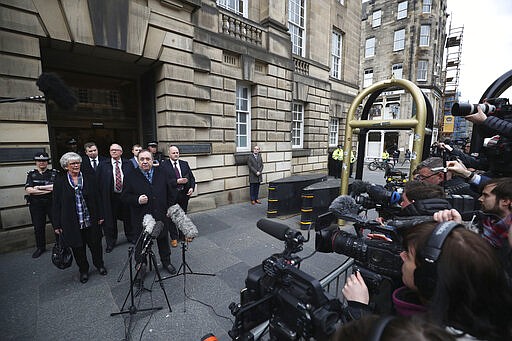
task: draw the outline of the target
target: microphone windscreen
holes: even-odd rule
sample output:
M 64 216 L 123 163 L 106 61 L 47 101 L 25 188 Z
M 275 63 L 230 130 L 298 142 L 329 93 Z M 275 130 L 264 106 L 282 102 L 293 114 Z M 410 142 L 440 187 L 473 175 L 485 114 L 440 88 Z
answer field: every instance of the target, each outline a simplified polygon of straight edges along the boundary
M 268 219 L 265 218 L 261 219 L 257 222 L 257 227 L 264 232 L 282 241 L 286 240 L 285 239 L 285 236 L 288 230 L 290 230 L 290 227 L 281 223 L 278 223 Z
M 54 73 L 42 73 L 36 82 L 36 84 L 41 92 L 42 91 L 45 95 L 46 99 L 52 100 L 62 109 L 68 110 L 74 108 L 78 103 L 78 99 L 68 86 Z
M 145 214 L 143 218 L 142 225 L 144 229 L 144 232 L 148 234 L 152 234 L 152 232 L 155 226 L 156 222 L 154 218 L 151 214 Z
M 366 193 L 370 185 L 368 182 L 356 179 L 349 185 L 349 190 L 352 195 L 358 195 L 362 193 Z
M 198 232 L 197 228 L 190 218 L 186 214 L 181 207 L 177 204 L 176 204 L 169 207 L 167 211 L 167 215 L 176 226 L 183 234 L 187 239 L 192 239 L 198 236 Z
M 329 207 L 329 211 L 333 213 L 338 217 L 345 216 L 353 216 L 359 214 L 359 206 L 351 196 L 346 195 L 342 195 L 335 198 Z
M 159 237 L 164 228 L 164 223 L 161 221 L 156 221 L 155 225 L 152 232 L 151 233 L 151 237 L 154 238 L 154 239 Z

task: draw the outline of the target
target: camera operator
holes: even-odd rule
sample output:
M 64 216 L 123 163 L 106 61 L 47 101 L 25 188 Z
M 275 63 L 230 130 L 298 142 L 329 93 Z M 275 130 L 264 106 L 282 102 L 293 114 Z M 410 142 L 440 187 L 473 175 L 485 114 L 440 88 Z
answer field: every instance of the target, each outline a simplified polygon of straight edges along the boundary
M 432 157 L 422 161 L 416 168 L 415 173 L 415 179 L 420 181 L 442 186 L 444 188 L 446 195 L 451 195 L 455 194 L 460 195 L 469 195 L 477 200 L 479 194 L 472 190 L 469 184 L 464 181 L 464 179 L 458 176 L 454 176 L 453 172 L 449 169 L 444 167 L 443 159 L 439 157 Z
M 480 199 L 482 213 L 479 217 L 478 225 L 480 234 L 496 251 L 498 256 L 501 260 L 510 278 L 512 279 L 512 235 L 509 230 L 512 225 L 512 178 L 500 178 L 490 180 L 484 187 Z M 444 210 L 434 214 L 434 219 L 439 222 L 453 220 L 460 223 L 462 220 L 460 214 L 455 210 Z
M 402 262 L 402 279 L 406 288 L 399 288 L 392 295 L 398 315 L 409 315 L 425 310 L 429 316 L 459 339 L 508 340 L 512 337 L 512 331 L 508 316 L 512 306 L 512 294 L 508 288 L 503 270 L 491 247 L 481 237 L 459 225 L 450 225 L 446 223 L 423 222 L 406 231 L 404 235 L 404 250 L 401 254 Z M 359 305 L 359 311 L 365 311 L 364 307 L 369 301 L 364 282 L 357 273 L 348 279 L 342 291 L 350 306 L 355 302 Z M 432 247 L 439 252 L 432 260 L 428 255 Z M 441 234 L 443 239 L 437 240 Z
M 443 188 L 438 185 L 433 184 L 416 180 L 406 182 L 402 195 L 401 210 L 397 216 L 400 217 L 425 216 L 430 216 L 439 210 L 450 209 L 451 207 L 450 203 L 445 198 Z

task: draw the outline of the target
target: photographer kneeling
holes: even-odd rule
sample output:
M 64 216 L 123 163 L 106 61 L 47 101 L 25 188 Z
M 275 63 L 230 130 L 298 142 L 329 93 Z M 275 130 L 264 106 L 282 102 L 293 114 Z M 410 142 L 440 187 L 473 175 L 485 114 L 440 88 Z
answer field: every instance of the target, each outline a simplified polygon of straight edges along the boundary
M 409 314 L 424 311 L 458 338 L 462 339 L 469 335 L 480 340 L 509 340 L 512 336 L 512 328 L 509 322 L 508 314 L 512 308 L 512 294 L 507 287 L 504 272 L 490 245 L 479 236 L 454 222 L 423 222 L 404 232 L 404 250 L 401 254 L 402 262 L 402 279 L 409 295 L 402 295 L 409 300 L 398 303 L 395 307 L 398 314 Z M 360 273 L 347 278 L 343 293 L 350 307 L 361 310 L 370 300 Z M 396 295 L 402 288 L 393 292 L 393 300 L 397 304 Z

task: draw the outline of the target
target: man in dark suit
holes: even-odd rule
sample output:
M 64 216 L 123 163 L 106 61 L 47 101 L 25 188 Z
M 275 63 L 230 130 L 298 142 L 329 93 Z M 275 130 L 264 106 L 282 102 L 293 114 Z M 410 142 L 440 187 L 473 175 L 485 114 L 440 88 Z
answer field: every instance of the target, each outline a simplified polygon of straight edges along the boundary
M 95 143 L 91 141 L 84 144 L 84 148 L 85 156 L 83 157 L 81 169 L 84 174 L 96 175 L 96 171 L 100 163 L 104 162 L 104 161 L 108 160 L 106 157 L 98 155 L 98 149 Z
M 195 189 L 195 179 L 188 162 L 179 159 L 179 149 L 175 146 L 169 146 L 169 159 L 163 162 L 164 167 L 170 180 L 171 189 L 171 205 L 176 203 L 187 213 L 189 199 Z M 171 240 L 171 246 L 176 247 L 179 234 L 175 225 L 171 221 L 169 229 Z
M 137 237 L 132 228 L 130 222 L 128 207 L 121 202 L 121 194 L 125 176 L 134 169 L 130 161 L 120 158 L 123 152 L 122 147 L 118 144 L 112 144 L 109 149 L 111 158 L 100 164 L 97 169 L 97 178 L 100 195 L 102 211 L 105 220 L 103 224 L 103 232 L 105 236 L 106 244 L 106 252 L 111 253 L 116 244 L 118 232 L 117 225 L 117 220 L 122 220 L 126 237 L 129 242 L 134 243 Z
M 144 215 L 151 214 L 156 221 L 162 221 L 166 227 L 157 238 L 157 243 L 159 251 L 159 255 L 164 269 L 171 274 L 175 274 L 176 270 L 170 260 L 170 248 L 167 233 L 168 219 L 166 216 L 167 209 L 170 205 L 170 199 L 169 194 L 170 188 L 168 184 L 169 180 L 164 170 L 159 167 L 154 167 L 152 154 L 147 150 L 143 150 L 138 154 L 139 168 L 127 174 L 122 195 L 121 194 L 122 201 L 130 207 L 131 218 L 137 237 L 143 232 L 143 224 Z M 138 242 L 135 255 L 137 264 L 146 264 L 146 259 L 141 253 L 142 246 Z
M 260 149 L 257 145 L 253 147 L 253 154 L 248 156 L 247 163 L 249 171 L 250 195 L 251 203 L 252 205 L 257 204 L 261 204 L 260 200 L 258 199 L 259 195 L 259 188 L 262 181 L 263 162 L 260 153 Z
M 141 145 L 137 144 L 134 144 L 132 148 L 132 151 L 133 157 L 128 160 L 132 163 L 132 164 L 134 168 L 138 168 L 139 167 L 138 162 L 138 158 L 137 158 L 139 153 L 142 149 Z

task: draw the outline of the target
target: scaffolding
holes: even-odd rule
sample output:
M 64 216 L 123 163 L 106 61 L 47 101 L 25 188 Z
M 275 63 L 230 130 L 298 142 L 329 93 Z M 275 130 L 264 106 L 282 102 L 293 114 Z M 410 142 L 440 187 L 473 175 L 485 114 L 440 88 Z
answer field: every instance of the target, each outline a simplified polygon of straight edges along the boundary
M 442 126 L 441 135 L 446 138 L 459 139 L 467 138 L 467 132 L 466 121 L 462 118 L 451 116 L 451 108 L 454 102 L 458 101 L 459 95 L 458 89 L 459 85 L 460 70 L 462 50 L 462 42 L 464 27 L 452 27 L 451 19 L 445 46 L 445 54 L 446 56 L 444 78 L 443 103 L 443 112 L 439 120 L 439 126 Z

